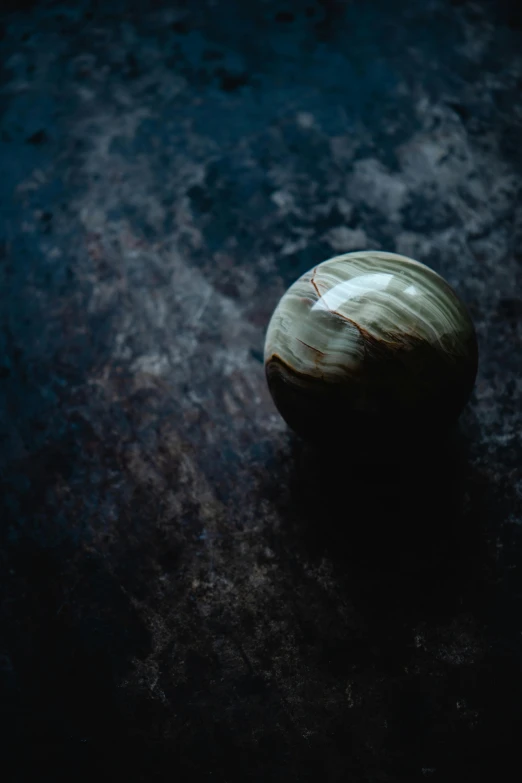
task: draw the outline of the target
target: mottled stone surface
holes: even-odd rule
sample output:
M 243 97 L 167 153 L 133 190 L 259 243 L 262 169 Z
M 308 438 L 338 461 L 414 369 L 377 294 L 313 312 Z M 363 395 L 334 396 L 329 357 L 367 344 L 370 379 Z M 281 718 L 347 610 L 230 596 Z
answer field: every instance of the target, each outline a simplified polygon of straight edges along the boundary
M 520 466 L 522 75 L 522 13 L 508 3 L 382 1 L 137 3 L 4 3 L 0 30 L 1 172 L 0 352 L 1 588 L 0 662 L 3 763 L 17 761 L 10 780 L 53 780 L 109 770 L 116 779 L 215 781 L 338 781 L 471 780 L 509 760 L 522 729 L 522 528 Z M 466 302 L 476 322 L 481 356 L 477 386 L 457 443 L 420 464 L 416 475 L 347 472 L 301 449 L 277 415 L 265 385 L 262 361 L 264 331 L 273 307 L 289 283 L 315 263 L 335 254 L 368 246 L 415 256 L 446 277 Z

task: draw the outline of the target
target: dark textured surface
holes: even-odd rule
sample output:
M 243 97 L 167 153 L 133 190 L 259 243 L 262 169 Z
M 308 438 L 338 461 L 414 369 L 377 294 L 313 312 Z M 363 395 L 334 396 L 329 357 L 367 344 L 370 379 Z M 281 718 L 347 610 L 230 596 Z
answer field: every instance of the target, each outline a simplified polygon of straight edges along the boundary
M 10 4 L 0 24 L 1 102 L 1 560 L 0 664 L 3 765 L 15 760 L 8 780 L 54 780 L 110 771 L 114 779 L 222 781 L 332 781 L 477 780 L 485 769 L 492 780 L 514 753 L 522 725 L 522 530 L 520 467 L 522 68 L 522 17 L 515 4 L 458 2 L 253 2 L 107 3 Z M 261 360 L 264 330 L 272 309 L 287 285 L 310 266 L 338 252 L 373 246 L 416 256 L 447 277 L 467 303 L 476 322 L 482 359 L 475 394 L 462 419 L 462 438 L 443 453 L 419 461 L 416 472 L 370 473 L 317 461 L 291 440 L 266 391 Z

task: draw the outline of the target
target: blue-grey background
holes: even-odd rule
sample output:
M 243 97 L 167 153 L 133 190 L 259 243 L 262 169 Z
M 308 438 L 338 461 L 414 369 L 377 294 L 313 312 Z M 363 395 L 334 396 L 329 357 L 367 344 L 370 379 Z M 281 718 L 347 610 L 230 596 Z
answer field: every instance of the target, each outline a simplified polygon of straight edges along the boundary
M 504 779 L 499 768 L 513 760 L 522 725 L 521 353 L 522 14 L 516 4 L 435 0 L 116 2 L 3 3 L 0 30 L 0 514 L 0 741 L 7 780 L 53 780 L 111 773 L 115 779 L 219 781 L 371 781 Z M 473 398 L 462 419 L 460 442 L 410 473 L 399 464 L 384 473 L 345 468 L 309 454 L 288 434 L 265 389 L 262 358 L 264 328 L 278 298 L 297 275 L 335 253 L 370 247 L 410 254 L 442 273 L 464 298 L 476 322 L 482 362 Z

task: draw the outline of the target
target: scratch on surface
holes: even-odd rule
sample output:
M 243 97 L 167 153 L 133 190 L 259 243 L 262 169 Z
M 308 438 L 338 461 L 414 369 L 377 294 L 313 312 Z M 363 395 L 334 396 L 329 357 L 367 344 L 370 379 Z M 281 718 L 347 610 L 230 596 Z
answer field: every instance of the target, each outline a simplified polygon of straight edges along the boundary
M 210 286 L 200 306 L 194 314 L 191 323 L 193 325 L 199 323 L 208 305 L 213 292 L 212 286 L 211 288 Z

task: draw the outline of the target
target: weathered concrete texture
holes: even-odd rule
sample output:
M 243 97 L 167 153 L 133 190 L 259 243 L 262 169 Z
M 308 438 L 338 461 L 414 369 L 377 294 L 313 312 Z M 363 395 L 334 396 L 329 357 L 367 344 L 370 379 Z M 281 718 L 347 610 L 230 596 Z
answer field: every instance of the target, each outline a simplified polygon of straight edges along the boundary
M 18 764 L 11 780 L 48 780 L 105 769 L 142 780 L 342 781 L 469 780 L 509 759 L 521 730 L 522 559 L 520 462 L 522 77 L 522 18 L 508 3 L 295 1 L 139 3 L 43 3 L 3 12 L 1 32 L 1 356 L 1 658 L 3 742 Z M 296 445 L 277 415 L 265 387 L 261 352 L 268 316 L 287 285 L 310 266 L 338 252 L 369 246 L 416 256 L 447 277 L 466 301 L 476 322 L 482 358 L 474 397 L 462 420 L 463 440 L 411 477 L 397 465 L 394 475 L 332 469 Z

